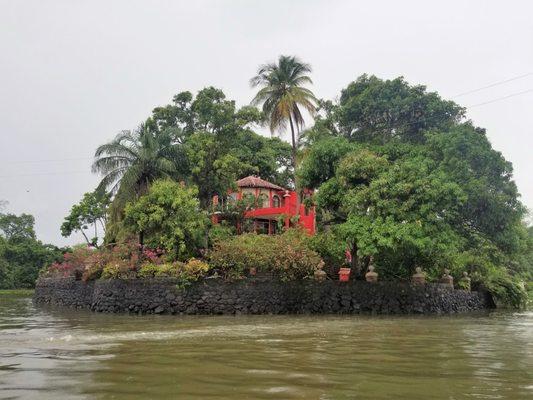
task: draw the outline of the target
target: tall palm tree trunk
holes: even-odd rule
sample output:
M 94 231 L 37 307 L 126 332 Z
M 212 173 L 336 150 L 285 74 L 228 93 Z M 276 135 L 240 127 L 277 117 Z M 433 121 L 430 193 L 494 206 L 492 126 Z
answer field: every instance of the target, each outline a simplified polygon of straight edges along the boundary
M 296 173 L 297 165 L 297 142 L 293 120 L 292 116 L 289 113 L 289 121 L 291 130 L 292 150 L 291 154 L 293 170 L 294 186 L 296 193 L 296 210 L 299 214 L 299 210 L 301 201 L 300 197 L 300 193 L 297 182 L 297 177 Z
M 289 115 L 289 121 L 291 130 L 292 148 L 292 154 L 291 152 L 293 171 L 295 175 L 296 172 L 296 156 L 297 148 L 295 135 L 295 131 L 293 122 L 292 117 L 293 116 Z M 295 178 L 294 176 L 295 180 L 296 182 L 296 176 Z M 296 183 L 295 181 L 295 185 L 296 187 Z

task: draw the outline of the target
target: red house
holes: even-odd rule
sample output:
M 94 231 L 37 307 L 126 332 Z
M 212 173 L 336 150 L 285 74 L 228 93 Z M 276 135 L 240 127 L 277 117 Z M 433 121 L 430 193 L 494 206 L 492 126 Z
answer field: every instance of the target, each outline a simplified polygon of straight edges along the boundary
M 252 221 L 252 230 L 258 233 L 263 233 L 272 234 L 277 232 L 279 221 L 282 220 L 284 227 L 289 227 L 297 225 L 302 227 L 310 234 L 315 234 L 315 211 L 314 207 L 310 207 L 306 208 L 304 204 L 298 205 L 297 193 L 286 189 L 255 176 L 248 176 L 236 182 L 239 191 L 229 193 L 227 199 L 221 199 L 217 196 L 213 197 L 213 207 L 224 206 L 223 201 L 235 201 L 243 199 L 246 196 L 252 196 L 255 200 L 255 206 L 245 212 L 244 217 Z M 219 223 L 222 218 L 222 212 L 217 211 L 213 213 L 212 219 L 214 223 Z M 303 194 L 304 198 L 308 197 L 313 193 L 306 189 Z

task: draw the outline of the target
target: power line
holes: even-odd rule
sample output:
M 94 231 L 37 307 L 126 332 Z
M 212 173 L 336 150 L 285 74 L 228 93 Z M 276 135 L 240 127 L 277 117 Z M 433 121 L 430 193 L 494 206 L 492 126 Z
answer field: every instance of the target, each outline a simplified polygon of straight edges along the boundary
M 502 81 L 496 82 L 492 84 L 460 93 L 452 97 L 453 98 L 461 97 L 462 96 L 473 93 L 490 88 L 503 84 L 513 81 L 517 80 L 533 75 L 533 73 L 530 72 L 525 74 L 513 77 Z
M 28 160 L 8 162 L 2 162 L 2 164 L 8 164 L 42 163 L 67 161 L 88 160 L 93 159 L 93 157 L 76 157 L 74 158 L 55 159 L 35 160 Z M 477 92 L 489 88 L 533 75 L 533 73 L 527 73 L 522 75 L 517 76 L 485 86 L 464 92 L 452 97 L 455 98 L 468 94 Z M 75 174 L 80 174 L 87 173 L 87 171 L 80 171 L 78 172 L 63 172 L 41 173 L 33 173 L 9 175 L 0 176 L 0 179 L 4 178 L 8 178 L 30 176 L 64 175 Z M 471 108 L 481 106 L 510 98 L 531 92 L 533 92 L 533 88 L 528 90 L 522 91 L 483 102 L 468 106 L 465 108 Z M 422 118 L 421 119 L 404 124 L 402 127 L 413 125 L 424 121 Z M 373 132 L 379 132 L 386 131 L 389 129 L 380 129 Z
M 513 97 L 531 92 L 533 92 L 533 89 L 529 89 L 527 90 L 515 93 L 505 96 L 497 98 L 487 101 L 468 106 L 467 107 L 467 108 L 471 108 L 488 104 L 507 99 Z
M 14 161 L 2 162 L 2 164 L 8 164 L 6 165 L 15 164 L 36 163 L 60 162 L 67 161 L 88 160 L 93 159 L 93 157 L 79 157 L 75 158 L 54 159 L 36 160 L 28 160 Z
M 26 173 L 22 174 L 4 175 L 0 175 L 0 179 L 5 178 L 14 178 L 18 177 L 35 176 L 40 176 L 57 175 L 61 175 L 82 174 L 86 174 L 91 172 L 89 171 L 65 171 L 64 172 L 60 172 L 38 173 Z

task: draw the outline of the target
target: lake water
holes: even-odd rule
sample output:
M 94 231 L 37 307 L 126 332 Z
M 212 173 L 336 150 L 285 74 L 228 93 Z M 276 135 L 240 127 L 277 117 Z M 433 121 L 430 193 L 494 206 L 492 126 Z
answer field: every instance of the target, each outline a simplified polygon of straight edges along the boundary
M 533 399 L 533 312 L 496 312 L 464 316 L 412 317 L 310 316 L 269 316 L 203 317 L 106 315 L 88 312 L 35 308 L 28 297 L 0 296 L 0 399 L 334 399 Z

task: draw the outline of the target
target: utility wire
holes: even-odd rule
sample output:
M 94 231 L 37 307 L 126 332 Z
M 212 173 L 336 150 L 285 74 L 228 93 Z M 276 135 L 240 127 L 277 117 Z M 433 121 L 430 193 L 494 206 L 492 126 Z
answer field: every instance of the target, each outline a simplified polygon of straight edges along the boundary
M 491 84 L 483 87 L 464 92 L 452 97 L 455 98 L 468 94 L 477 92 L 489 88 L 493 87 L 516 80 L 518 80 L 533 75 L 533 73 L 527 73 L 522 75 L 521 75 Z M 87 160 L 94 158 L 92 157 L 78 157 L 76 158 L 53 159 L 41 160 L 31 160 L 7 162 L 1 163 L 9 165 L 12 164 L 37 163 L 58 162 L 66 161 Z M 79 174 L 86 173 L 86 171 L 80 171 L 78 172 L 64 172 L 42 173 L 33 173 L 9 175 L 0 176 L 0 179 L 4 178 L 8 178 L 30 176 L 62 175 L 73 174 Z M 527 90 L 515 93 L 472 105 L 466 106 L 466 108 L 470 108 L 482 106 L 531 92 L 533 92 L 532 88 Z M 402 125 L 402 128 L 422 122 L 425 120 L 421 118 L 421 119 Z M 384 129 L 380 129 L 373 131 L 376 133 L 388 131 L 390 129 L 386 128 Z
M 501 97 L 480 103 L 475 104 L 473 105 L 467 106 L 467 108 L 471 108 L 481 106 L 483 105 L 492 103 L 503 100 L 513 97 L 531 92 L 533 92 L 533 88 L 527 90 L 515 93 Z
M 464 92 L 458 94 L 452 97 L 453 98 L 461 97 L 462 96 L 480 91 L 497 86 L 503 84 L 513 81 L 517 80 L 533 75 L 533 73 L 530 72 L 525 74 L 514 77 L 485 86 L 471 90 Z
M 91 172 L 89 171 L 62 171 L 64 172 L 60 172 L 38 173 L 25 173 L 21 174 L 5 175 L 0 175 L 0 179 L 13 178 L 19 177 L 34 176 L 41 176 L 56 175 L 60 175 L 81 174 L 86 174 Z
M 88 160 L 93 159 L 93 157 L 78 157 L 74 158 L 55 159 L 35 160 L 30 160 L 14 161 L 2 162 L 2 164 L 8 164 L 6 165 L 15 164 L 36 163 L 60 162 L 67 161 Z

